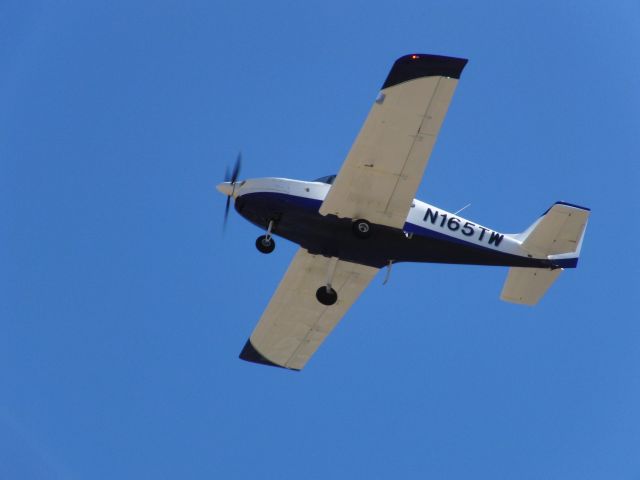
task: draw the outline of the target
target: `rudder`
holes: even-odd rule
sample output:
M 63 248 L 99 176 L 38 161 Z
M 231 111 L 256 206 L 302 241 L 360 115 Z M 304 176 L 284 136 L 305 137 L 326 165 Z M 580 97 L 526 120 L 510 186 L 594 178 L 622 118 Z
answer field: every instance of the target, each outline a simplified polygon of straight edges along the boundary
M 562 202 L 557 202 L 544 213 L 539 220 L 521 235 L 523 249 L 537 256 L 544 256 L 573 253 L 577 258 L 579 254 L 582 241 L 590 213 L 590 209 Z

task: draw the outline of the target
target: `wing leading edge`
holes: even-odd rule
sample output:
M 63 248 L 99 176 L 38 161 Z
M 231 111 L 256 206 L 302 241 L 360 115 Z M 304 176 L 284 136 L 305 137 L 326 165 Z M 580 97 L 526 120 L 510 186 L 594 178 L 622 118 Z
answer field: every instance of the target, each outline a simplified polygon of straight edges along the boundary
M 402 229 L 462 71 L 468 60 L 459 58 L 420 54 L 401 57 L 394 64 L 332 187 L 320 208 L 320 213 L 324 215 L 332 214 L 342 218 L 363 218 L 375 223 Z
M 295 256 L 263 315 L 241 353 L 240 358 L 247 361 L 296 370 L 300 371 L 377 273 L 378 269 L 344 261 L 338 261 L 331 284 L 338 295 L 338 300 L 333 306 L 325 306 L 316 300 L 316 290 L 326 282 L 330 259 L 319 255 L 313 255 L 301 248 Z

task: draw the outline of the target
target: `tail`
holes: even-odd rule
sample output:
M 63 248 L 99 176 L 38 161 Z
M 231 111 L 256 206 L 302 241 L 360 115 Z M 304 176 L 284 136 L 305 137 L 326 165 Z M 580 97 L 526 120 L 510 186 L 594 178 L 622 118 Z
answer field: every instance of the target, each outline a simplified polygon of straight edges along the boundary
M 521 247 L 531 256 L 537 258 L 547 258 L 552 261 L 554 267 L 549 269 L 541 268 L 511 267 L 501 294 L 501 299 L 510 302 L 535 306 L 557 278 L 564 268 L 576 268 L 585 231 L 590 213 L 590 209 L 563 202 L 557 202 L 549 209 L 532 225 L 524 232 L 515 237 L 522 242 Z

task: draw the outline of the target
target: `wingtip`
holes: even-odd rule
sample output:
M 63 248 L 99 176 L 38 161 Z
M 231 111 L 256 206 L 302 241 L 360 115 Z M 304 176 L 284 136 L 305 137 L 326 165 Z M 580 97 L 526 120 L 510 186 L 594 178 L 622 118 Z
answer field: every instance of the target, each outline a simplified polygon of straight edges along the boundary
M 239 356 L 239 358 L 248 362 L 281 368 L 289 370 L 300 371 L 297 369 L 290 368 L 282 365 L 277 364 L 271 361 L 262 355 L 252 344 L 251 339 L 248 339 L 246 343 Z
M 409 54 L 397 59 L 392 68 L 382 88 L 384 89 L 417 78 L 433 76 L 441 76 L 459 79 L 463 69 L 468 61 L 467 59 L 427 54 Z

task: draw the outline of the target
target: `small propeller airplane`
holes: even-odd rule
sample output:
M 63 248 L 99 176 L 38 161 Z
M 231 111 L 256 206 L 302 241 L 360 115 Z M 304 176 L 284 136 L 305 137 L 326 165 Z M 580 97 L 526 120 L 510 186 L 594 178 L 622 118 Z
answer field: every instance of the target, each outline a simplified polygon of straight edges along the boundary
M 238 181 L 241 160 L 239 155 L 231 175 L 216 188 L 227 196 L 225 223 L 232 197 L 238 214 L 265 231 L 255 242 L 261 253 L 270 254 L 275 248 L 274 234 L 289 240 L 300 246 L 261 319 L 240 353 L 240 358 L 247 361 L 300 371 L 381 268 L 402 262 L 426 262 L 504 266 L 510 267 L 501 295 L 504 301 L 529 305 L 536 304 L 564 269 L 576 268 L 590 209 L 558 201 L 521 234 L 504 234 L 414 198 L 455 89 L 467 59 L 425 54 L 412 54 L 401 57 L 395 62 L 376 99 L 364 124 L 338 174 L 307 181 L 278 178 L 261 178 Z

